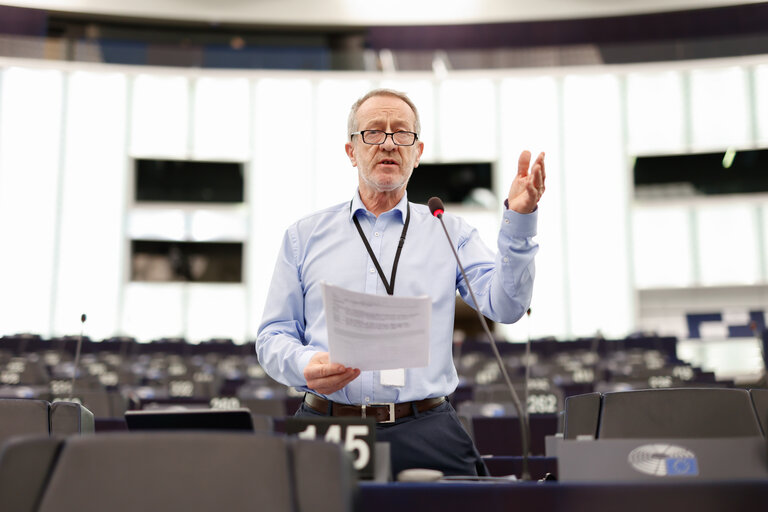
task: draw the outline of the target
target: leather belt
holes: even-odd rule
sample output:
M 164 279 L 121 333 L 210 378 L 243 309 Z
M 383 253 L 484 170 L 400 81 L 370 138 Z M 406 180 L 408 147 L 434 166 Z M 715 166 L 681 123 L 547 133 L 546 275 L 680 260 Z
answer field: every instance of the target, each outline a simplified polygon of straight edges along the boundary
M 447 399 L 443 397 L 431 398 L 417 401 L 397 403 L 379 403 L 367 405 L 350 405 L 333 402 L 312 393 L 306 393 L 304 399 L 306 405 L 317 412 L 326 415 L 342 417 L 358 417 L 362 418 L 373 417 L 377 423 L 391 423 L 396 420 L 414 415 L 414 408 L 419 412 L 424 412 L 432 409 L 443 403 Z

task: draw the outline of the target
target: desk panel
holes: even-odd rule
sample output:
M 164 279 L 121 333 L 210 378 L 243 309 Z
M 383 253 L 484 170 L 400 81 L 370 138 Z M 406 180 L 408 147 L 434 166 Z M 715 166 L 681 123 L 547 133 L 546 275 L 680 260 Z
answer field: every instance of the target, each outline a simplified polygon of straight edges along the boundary
M 423 512 L 427 510 L 450 511 L 514 512 L 530 510 L 545 512 L 598 512 L 614 510 L 625 512 L 674 511 L 709 512 L 757 511 L 764 510 L 768 501 L 768 481 L 718 482 L 700 482 L 683 483 L 623 484 L 575 484 L 523 482 L 501 483 L 360 483 L 357 510 L 367 512 Z

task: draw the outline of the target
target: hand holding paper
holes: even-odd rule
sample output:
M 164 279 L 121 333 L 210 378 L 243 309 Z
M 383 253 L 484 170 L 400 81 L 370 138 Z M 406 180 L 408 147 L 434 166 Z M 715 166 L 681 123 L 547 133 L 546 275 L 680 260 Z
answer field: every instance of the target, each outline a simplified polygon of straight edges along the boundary
M 330 363 L 329 352 L 317 352 L 311 359 L 309 363 L 305 368 L 303 373 L 308 387 L 322 394 L 330 394 L 341 389 L 360 375 L 360 369 L 349 368 L 337 363 Z

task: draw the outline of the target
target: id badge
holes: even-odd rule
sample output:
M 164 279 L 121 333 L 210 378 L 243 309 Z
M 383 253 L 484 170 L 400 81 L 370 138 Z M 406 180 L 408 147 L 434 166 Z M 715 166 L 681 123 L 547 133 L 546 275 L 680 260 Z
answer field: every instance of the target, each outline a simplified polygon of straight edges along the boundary
M 389 370 L 380 370 L 380 382 L 382 386 L 402 387 L 405 386 L 405 369 L 393 369 Z

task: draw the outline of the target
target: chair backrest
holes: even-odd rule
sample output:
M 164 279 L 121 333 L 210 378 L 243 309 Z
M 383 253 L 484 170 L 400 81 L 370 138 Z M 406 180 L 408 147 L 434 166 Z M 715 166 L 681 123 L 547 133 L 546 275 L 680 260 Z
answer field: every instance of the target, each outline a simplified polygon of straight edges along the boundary
M 95 417 L 103 418 L 118 417 L 112 413 L 112 405 L 110 395 L 116 394 L 116 392 L 109 392 L 105 390 L 79 390 L 74 394 L 81 404 L 92 412 Z M 71 400 L 71 394 L 63 395 L 55 395 L 52 396 L 51 400 Z
M 41 400 L 19 399 L 8 398 L 10 399 L 0 399 L 0 445 L 11 437 L 21 435 L 33 435 L 37 434 L 48 435 L 50 430 L 49 421 L 49 411 L 50 405 L 47 401 Z
M 170 511 L 206 510 L 252 511 L 256 510 L 288 512 L 293 510 L 290 468 L 285 438 L 249 434 L 180 433 L 114 434 L 71 438 L 64 445 L 40 505 L 39 512 L 66 512 L 159 510 Z
M 274 420 L 272 416 L 261 414 L 252 414 L 253 427 L 255 432 L 269 433 L 275 431 L 274 426 Z
M 768 389 L 752 389 L 749 390 L 757 416 L 765 436 L 768 437 Z
M 314 441 L 294 439 L 292 443 L 293 462 L 296 498 L 299 512 L 350 512 L 354 509 L 353 496 L 350 490 L 356 486 L 356 476 L 350 456 L 334 444 L 321 441 Z
M 572 396 L 565 398 L 565 412 L 563 430 L 563 435 L 565 439 L 575 439 L 579 436 L 597 436 L 599 418 L 601 403 L 601 393 L 588 393 L 586 394 Z
M 68 438 L 62 448 L 37 512 L 66 512 L 159 510 L 168 511 L 210 510 L 283 512 L 350 511 L 354 487 L 351 465 L 341 446 L 320 441 L 295 441 L 283 436 L 242 433 L 175 432 L 171 433 L 124 433 Z
M 73 402 L 53 402 L 50 407 L 50 431 L 51 435 L 64 435 L 94 433 L 95 429 L 95 425 L 94 414 L 89 410 L 80 404 Z
M 285 400 L 282 398 L 274 398 L 260 399 L 250 398 L 240 399 L 241 406 L 249 409 L 254 414 L 259 414 L 274 417 L 285 417 L 287 413 L 286 409 Z
M 58 452 L 63 441 L 59 438 L 50 438 L 47 434 L 42 436 L 17 437 L 6 442 L 0 451 L 0 509 L 4 512 L 35 512 L 44 489 L 47 478 L 55 461 Z
M 756 416 L 749 393 L 743 389 L 701 388 L 671 388 L 605 393 L 602 398 L 597 438 L 705 438 L 761 436 L 762 432 Z

